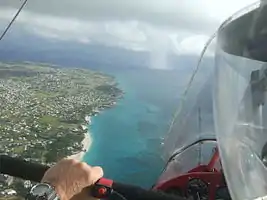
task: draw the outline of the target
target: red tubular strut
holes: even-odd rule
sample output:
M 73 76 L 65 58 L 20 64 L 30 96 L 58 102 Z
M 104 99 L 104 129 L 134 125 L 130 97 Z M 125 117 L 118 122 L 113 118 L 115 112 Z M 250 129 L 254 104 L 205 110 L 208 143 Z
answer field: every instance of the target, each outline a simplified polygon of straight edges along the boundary
M 219 154 L 217 146 L 215 152 L 207 166 L 208 171 L 214 171 L 216 162 L 219 160 Z

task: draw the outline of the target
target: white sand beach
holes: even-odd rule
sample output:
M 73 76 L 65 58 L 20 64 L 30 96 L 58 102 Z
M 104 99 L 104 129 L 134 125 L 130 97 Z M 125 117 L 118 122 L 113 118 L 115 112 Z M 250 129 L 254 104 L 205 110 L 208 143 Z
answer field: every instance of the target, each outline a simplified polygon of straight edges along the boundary
M 90 132 L 86 132 L 85 134 L 84 132 L 84 138 L 82 142 L 83 148 L 81 149 L 84 149 L 80 152 L 76 154 L 70 156 L 67 158 L 75 159 L 81 161 L 83 158 L 86 152 L 89 151 L 92 141 L 92 139 L 90 135 Z

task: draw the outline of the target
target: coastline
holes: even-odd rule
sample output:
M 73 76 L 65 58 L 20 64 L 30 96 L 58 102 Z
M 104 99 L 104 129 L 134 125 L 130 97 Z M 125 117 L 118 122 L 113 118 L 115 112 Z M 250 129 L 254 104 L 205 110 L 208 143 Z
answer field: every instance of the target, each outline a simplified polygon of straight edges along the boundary
M 83 130 L 87 130 L 88 131 L 84 133 L 84 138 L 81 143 L 82 145 L 82 151 L 81 151 L 78 153 L 68 156 L 67 158 L 71 159 L 75 159 L 81 161 L 82 161 L 84 156 L 89 150 L 92 143 L 92 141 L 91 134 L 90 134 L 88 126 L 92 125 L 91 124 L 91 118 L 88 114 L 86 117 L 85 115 L 85 120 L 87 124 L 87 126 L 85 125 L 81 125 L 81 127 Z
M 82 146 L 83 150 L 80 152 L 67 157 L 67 158 L 71 159 L 75 159 L 81 161 L 82 161 L 84 156 L 86 153 L 87 152 L 88 152 L 92 143 L 92 139 L 89 131 L 84 133 L 84 138 L 82 142 Z
M 82 151 L 81 151 L 78 153 L 68 156 L 67 158 L 71 159 L 75 159 L 81 161 L 83 161 L 83 159 L 85 155 L 90 149 L 92 143 L 92 139 L 91 134 L 89 130 L 89 127 L 92 123 L 92 117 L 95 116 L 96 116 L 101 113 L 102 109 L 105 109 L 103 108 L 99 108 L 95 110 L 92 116 L 88 115 L 86 115 L 84 119 L 87 125 L 87 126 L 82 124 L 81 127 L 83 130 L 87 130 L 88 131 L 84 133 L 84 138 L 81 143 L 82 145 Z M 115 101 L 107 108 L 110 108 L 116 105 L 118 103 Z
M 82 124 L 81 123 L 81 127 L 84 131 L 88 131 L 84 133 L 84 138 L 81 143 L 82 145 L 82 151 L 79 152 L 66 157 L 69 159 L 75 159 L 81 161 L 82 161 L 85 155 L 90 149 L 92 143 L 92 139 L 91 134 L 89 130 L 89 127 L 92 123 L 92 116 L 88 115 L 86 115 L 84 119 L 86 123 L 86 125 Z M 95 116 L 101 113 L 102 112 L 98 109 L 94 112 L 93 116 Z M 117 104 L 116 103 L 116 102 L 113 102 L 111 107 Z

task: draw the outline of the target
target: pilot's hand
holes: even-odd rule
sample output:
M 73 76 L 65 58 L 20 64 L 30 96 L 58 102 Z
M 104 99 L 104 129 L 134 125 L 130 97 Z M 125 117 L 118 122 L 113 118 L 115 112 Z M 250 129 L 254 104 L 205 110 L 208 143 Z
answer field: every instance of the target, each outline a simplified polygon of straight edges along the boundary
M 103 176 L 103 171 L 101 167 L 92 167 L 82 162 L 72 159 L 63 159 L 54 166 L 49 169 L 45 174 L 41 182 L 45 182 L 55 187 L 56 191 L 59 196 L 61 200 L 70 200 L 72 197 L 83 194 L 81 192 L 84 188 L 92 185 L 99 179 Z

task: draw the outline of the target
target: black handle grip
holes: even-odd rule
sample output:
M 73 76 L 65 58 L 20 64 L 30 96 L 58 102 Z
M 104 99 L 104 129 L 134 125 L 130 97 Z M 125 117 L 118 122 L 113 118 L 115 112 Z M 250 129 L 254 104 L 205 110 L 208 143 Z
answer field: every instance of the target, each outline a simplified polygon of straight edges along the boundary
M 44 174 L 49 168 L 49 166 L 41 165 L 42 164 L 32 163 L 18 158 L 14 158 L 4 155 L 0 155 L 0 173 L 6 174 L 9 175 L 27 180 L 35 181 L 36 182 L 40 182 Z
M 6 174 L 9 175 L 20 178 L 37 182 L 40 182 L 44 174 L 49 168 L 49 166 L 41 165 L 42 164 L 32 163 L 21 159 L 15 158 L 14 158 L 4 155 L 0 155 L 0 173 Z M 133 199 L 138 200 L 179 200 L 183 199 L 184 200 L 184 198 L 177 196 L 171 196 L 164 193 L 161 193 L 153 191 L 149 191 L 136 186 L 128 185 L 120 183 L 112 182 L 111 186 L 113 190 L 120 194 L 124 197 L 129 200 Z M 88 190 L 92 191 L 95 187 L 93 186 Z
M 114 182 L 113 185 L 113 190 L 119 193 L 127 199 L 130 200 L 130 199 L 141 200 L 181 200 L 185 200 L 185 198 L 175 195 L 173 195 L 167 194 L 161 191 L 155 191 L 147 190 L 137 186 L 128 185 Z

